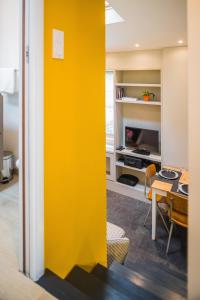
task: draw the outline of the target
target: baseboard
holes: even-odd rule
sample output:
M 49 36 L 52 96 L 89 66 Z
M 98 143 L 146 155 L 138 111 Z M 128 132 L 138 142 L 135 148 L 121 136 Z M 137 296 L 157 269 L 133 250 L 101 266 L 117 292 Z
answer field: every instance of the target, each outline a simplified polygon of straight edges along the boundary
M 144 191 L 140 191 L 131 187 L 120 184 L 117 182 L 109 180 L 106 181 L 107 185 L 107 190 L 109 190 L 120 194 L 128 197 L 142 201 L 146 203 L 148 203 L 150 202 L 146 200 L 144 193 Z

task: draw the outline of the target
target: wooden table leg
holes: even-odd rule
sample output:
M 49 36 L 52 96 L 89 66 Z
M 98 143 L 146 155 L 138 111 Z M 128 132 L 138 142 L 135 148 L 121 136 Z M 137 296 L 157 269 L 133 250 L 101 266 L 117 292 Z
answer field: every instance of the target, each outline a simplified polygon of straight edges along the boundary
M 152 189 L 152 240 L 155 240 L 156 238 L 156 226 L 157 214 L 157 210 L 156 195 L 156 190 L 154 189 Z

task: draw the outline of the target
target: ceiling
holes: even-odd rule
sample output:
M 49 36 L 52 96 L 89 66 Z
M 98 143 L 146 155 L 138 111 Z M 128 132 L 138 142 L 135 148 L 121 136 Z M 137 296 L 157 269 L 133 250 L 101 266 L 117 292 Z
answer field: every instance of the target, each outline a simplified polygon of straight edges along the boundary
M 186 0 L 108 0 L 109 3 L 126 22 L 111 24 L 106 26 L 106 48 L 108 52 L 113 52 L 137 50 L 150 49 L 157 49 L 167 47 L 178 46 L 177 40 L 183 40 L 183 45 L 187 45 L 187 9 Z M 134 47 L 137 42 L 141 46 L 138 48 Z

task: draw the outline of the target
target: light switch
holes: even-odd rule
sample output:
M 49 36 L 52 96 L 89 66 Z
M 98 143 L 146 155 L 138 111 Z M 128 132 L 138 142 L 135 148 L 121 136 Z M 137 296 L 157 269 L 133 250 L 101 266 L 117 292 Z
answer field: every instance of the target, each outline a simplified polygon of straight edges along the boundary
M 53 29 L 53 54 L 52 52 L 53 58 L 58 59 L 64 59 L 64 32 L 56 29 Z

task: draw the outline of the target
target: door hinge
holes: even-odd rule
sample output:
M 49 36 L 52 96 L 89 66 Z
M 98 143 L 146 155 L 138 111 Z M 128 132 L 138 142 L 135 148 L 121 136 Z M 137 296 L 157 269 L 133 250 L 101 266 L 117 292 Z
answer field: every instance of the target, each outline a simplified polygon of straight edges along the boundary
M 26 46 L 26 52 L 25 50 L 26 56 L 26 63 L 29 63 L 29 55 L 30 51 L 29 50 L 29 46 Z

